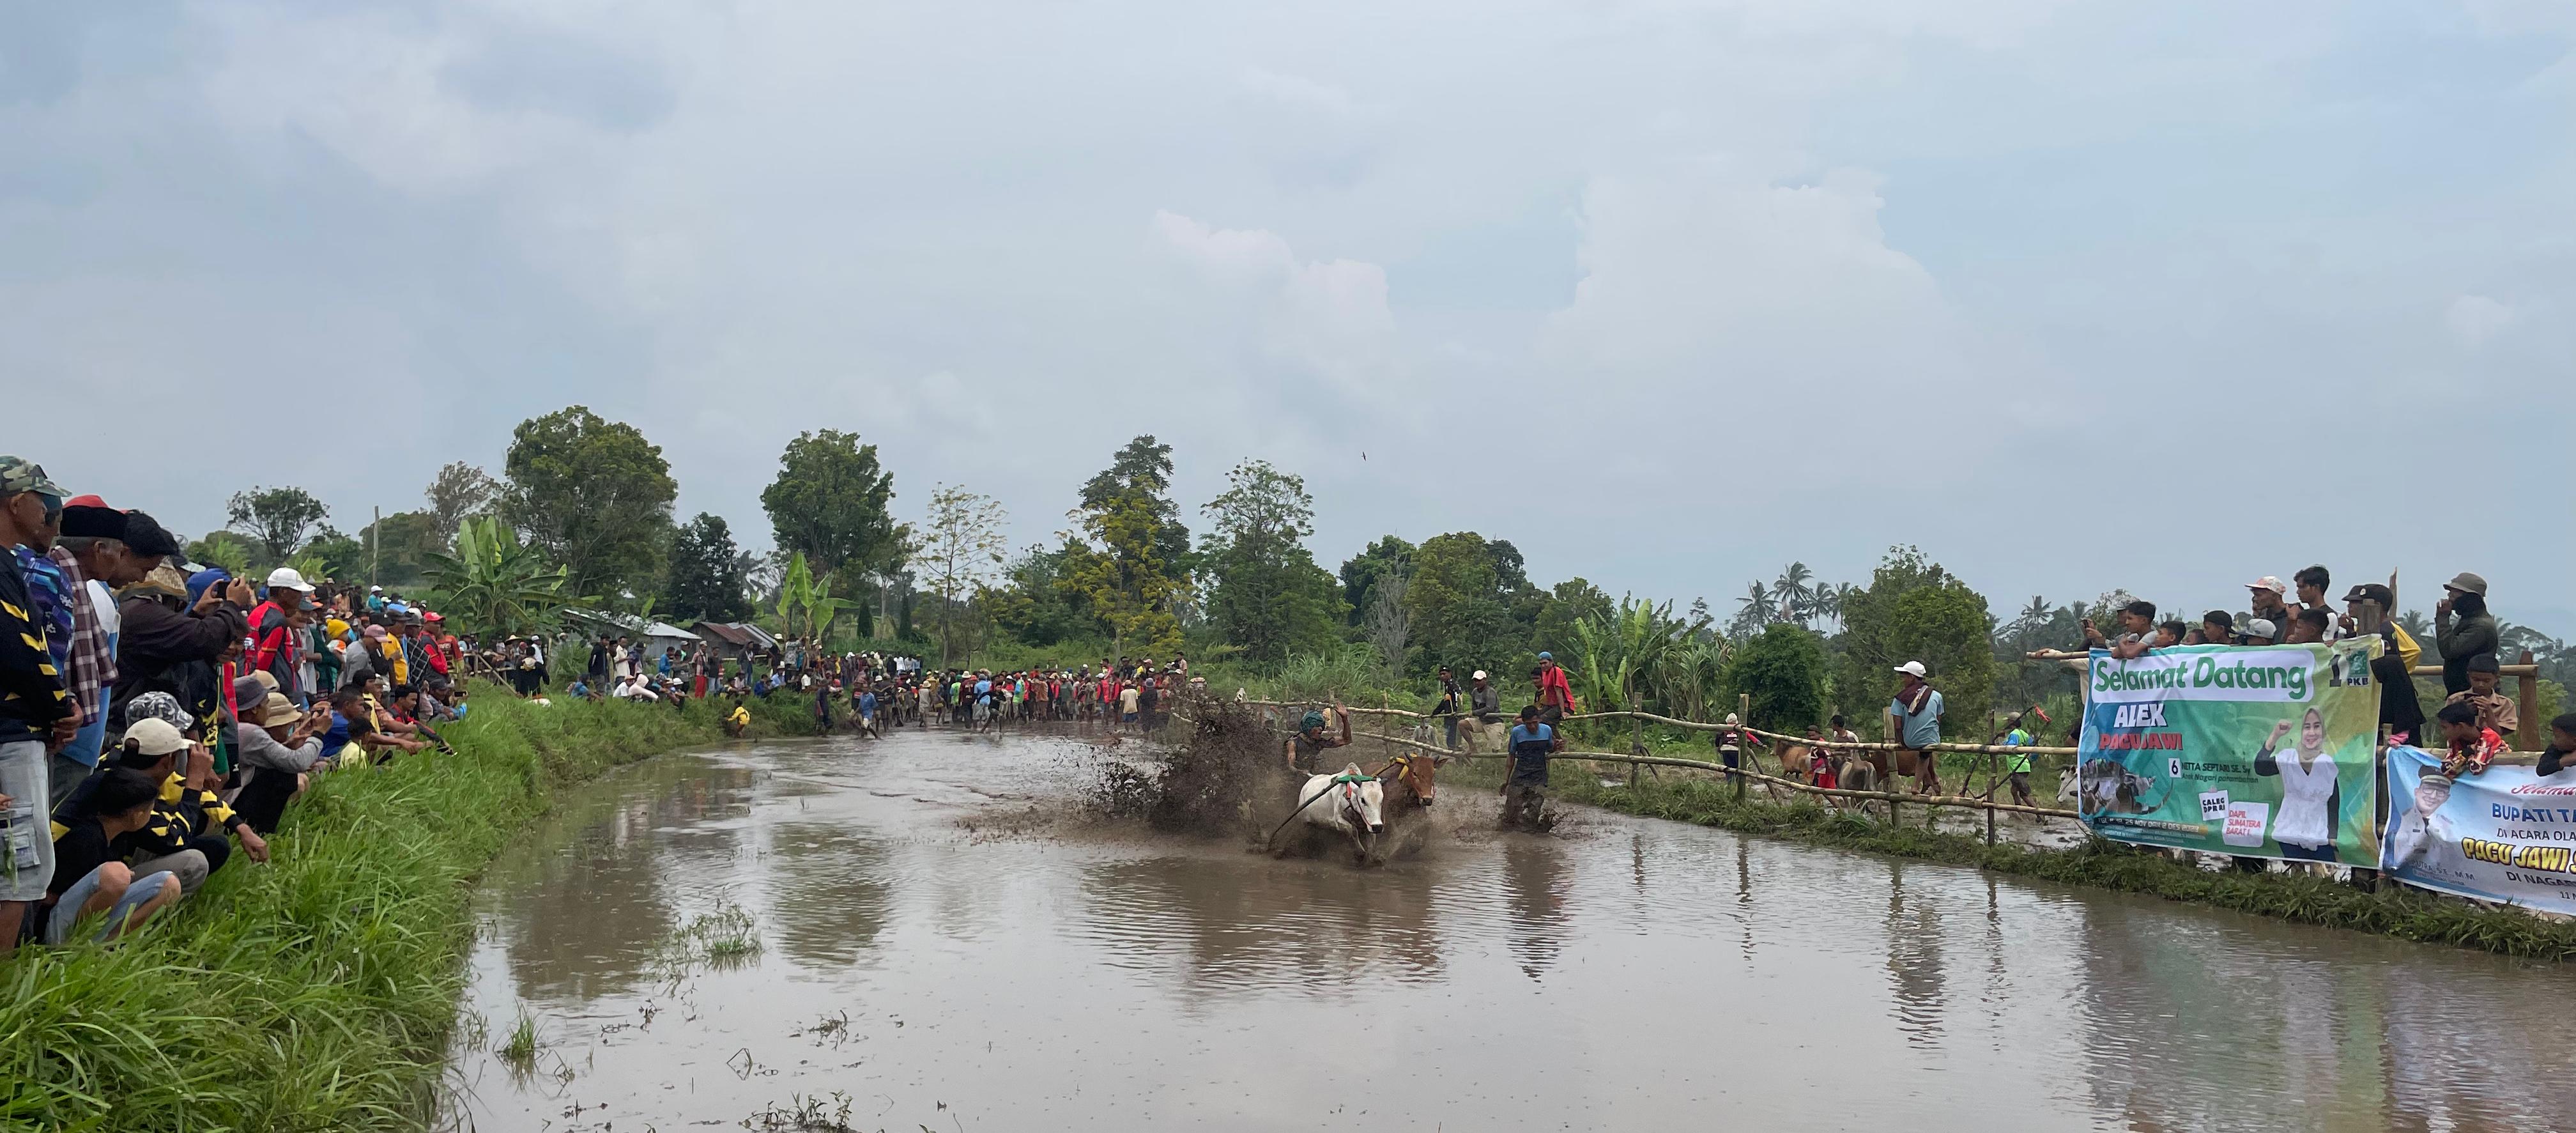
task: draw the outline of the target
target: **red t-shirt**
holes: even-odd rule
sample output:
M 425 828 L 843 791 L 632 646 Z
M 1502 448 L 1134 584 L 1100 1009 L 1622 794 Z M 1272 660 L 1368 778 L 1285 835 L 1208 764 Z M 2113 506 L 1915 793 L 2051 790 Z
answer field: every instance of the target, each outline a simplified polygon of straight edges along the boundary
M 1544 706 L 1554 706 L 1570 711 L 1574 705 L 1569 683 L 1562 668 L 1555 666 L 1543 666 L 1540 671 L 1538 701 Z

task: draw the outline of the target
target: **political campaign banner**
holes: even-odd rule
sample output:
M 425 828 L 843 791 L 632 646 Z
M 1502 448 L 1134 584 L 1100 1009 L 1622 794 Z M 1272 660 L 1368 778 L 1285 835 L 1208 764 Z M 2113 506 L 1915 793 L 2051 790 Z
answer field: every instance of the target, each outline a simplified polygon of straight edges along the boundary
M 2094 649 L 2088 664 L 2088 702 L 2081 736 L 2077 786 L 2079 814 L 2096 833 L 2121 841 L 2232 855 L 2374 866 L 2380 858 L 2374 820 L 2378 693 L 2368 663 L 2383 645 L 2376 636 L 2331 643 L 2259 647 L 2191 646 L 2158 649 L 2128 660 Z
M 2396 747 L 2387 756 L 2391 808 L 2380 868 L 2401 880 L 2429 890 L 2576 916 L 2576 768 L 2540 778 L 2533 767 L 2497 763 L 2478 773 L 2453 778 L 2440 774 L 2441 756 L 2412 747 Z

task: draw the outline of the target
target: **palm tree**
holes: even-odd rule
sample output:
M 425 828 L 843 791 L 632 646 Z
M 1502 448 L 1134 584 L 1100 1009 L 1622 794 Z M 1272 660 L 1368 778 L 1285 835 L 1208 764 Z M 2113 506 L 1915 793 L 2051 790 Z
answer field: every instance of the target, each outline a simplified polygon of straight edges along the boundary
M 2051 619 L 2054 610 L 2043 596 L 2033 595 L 2028 604 L 2018 613 L 2014 625 L 2025 628 L 2032 627 L 2045 623 Z
M 1772 594 L 1780 606 L 1783 620 L 1808 621 L 1814 614 L 1813 572 L 1801 561 L 1793 561 L 1783 571 L 1772 587 Z
M 1739 598 L 1739 610 L 1730 623 L 1730 629 L 1738 634 L 1756 632 L 1773 620 L 1774 606 L 1769 588 L 1760 581 L 1749 582 L 1746 596 Z

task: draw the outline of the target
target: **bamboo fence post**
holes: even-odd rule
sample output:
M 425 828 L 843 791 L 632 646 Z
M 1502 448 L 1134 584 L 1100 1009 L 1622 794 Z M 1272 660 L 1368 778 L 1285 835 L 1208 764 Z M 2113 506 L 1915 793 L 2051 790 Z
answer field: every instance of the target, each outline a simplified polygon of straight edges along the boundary
M 1998 757 L 1995 753 L 1988 752 L 1988 763 L 1989 783 L 1985 797 L 1991 799 L 2000 781 Z M 1996 812 L 1990 807 L 1985 810 L 1986 825 L 1985 834 L 1986 844 L 1990 847 L 1996 843 Z M 1995 711 L 1990 706 L 1988 736 L 1990 741 L 1995 734 L 1994 727 L 1996 722 Z
M 2548 726 L 2546 721 L 2538 719 L 2538 678 L 2536 669 L 2527 667 L 2534 665 L 2535 659 L 2533 652 L 2527 649 L 2519 653 L 2518 664 L 2526 667 L 2517 680 L 2520 702 L 2517 706 L 2517 739 L 2528 736 L 2545 735 Z

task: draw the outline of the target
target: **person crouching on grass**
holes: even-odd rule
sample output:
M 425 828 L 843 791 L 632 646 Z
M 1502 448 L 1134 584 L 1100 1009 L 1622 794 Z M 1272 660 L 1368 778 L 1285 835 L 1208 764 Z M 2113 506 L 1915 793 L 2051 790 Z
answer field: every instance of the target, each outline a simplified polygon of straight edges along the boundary
M 69 941 L 82 918 L 106 914 L 97 941 L 104 942 L 138 929 L 154 914 L 180 901 L 185 893 L 180 877 L 169 869 L 155 869 L 137 879 L 131 867 L 117 859 L 116 843 L 142 829 L 154 817 L 159 790 L 147 774 L 124 767 L 112 767 L 98 774 L 88 793 L 58 816 L 54 847 L 57 872 L 34 922 L 42 926 L 38 939 L 55 946 Z M 145 743 L 183 749 L 186 741 L 164 722 L 149 719 L 128 732 L 145 731 Z

